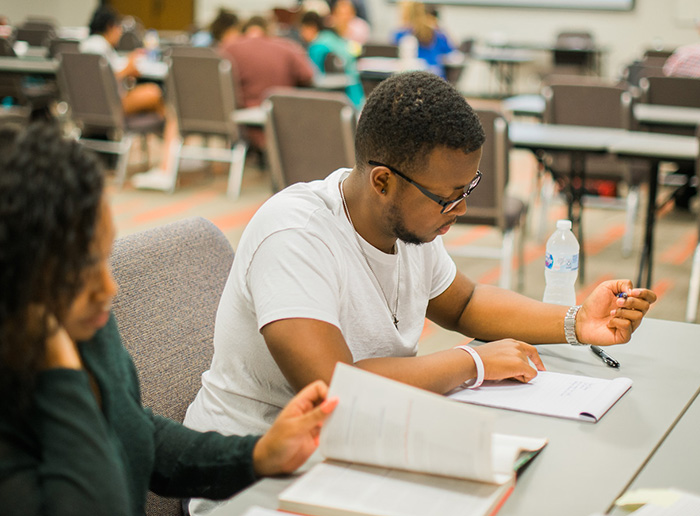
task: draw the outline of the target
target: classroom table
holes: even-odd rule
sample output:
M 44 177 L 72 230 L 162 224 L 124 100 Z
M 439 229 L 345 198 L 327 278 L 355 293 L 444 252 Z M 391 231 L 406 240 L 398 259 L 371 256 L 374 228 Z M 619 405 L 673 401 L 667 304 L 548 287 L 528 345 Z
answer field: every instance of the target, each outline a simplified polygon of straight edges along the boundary
M 541 119 L 543 116 L 546 102 L 543 96 L 538 94 L 521 94 L 504 99 L 502 105 L 504 110 L 509 112 L 516 116 L 521 116 L 532 117 Z
M 59 63 L 58 59 L 30 57 L 0 57 L 0 72 L 15 73 L 26 75 L 41 75 L 54 77 L 58 71 Z M 165 62 L 142 59 L 136 59 L 136 65 L 140 73 L 140 79 L 161 83 L 165 81 L 168 73 L 168 67 Z M 313 79 L 313 88 L 327 90 L 343 90 L 351 83 L 347 75 L 339 73 L 335 74 L 316 75 Z M 121 57 L 120 60 L 126 61 L 126 57 Z
M 568 204 L 568 217 L 572 222 L 580 244 L 579 263 L 579 280 L 582 284 L 585 280 L 585 265 L 584 234 L 582 220 L 583 209 L 582 192 L 585 179 L 585 161 L 588 154 L 603 154 L 608 152 L 608 145 L 611 140 L 620 135 L 626 131 L 622 129 L 553 124 L 544 124 L 513 121 L 509 125 L 509 139 L 515 147 L 528 149 L 536 154 L 541 151 L 550 151 L 565 152 L 571 155 L 571 165 L 568 188 L 566 189 Z M 580 181 L 580 188 L 575 186 L 576 179 Z
M 549 443 L 520 476 L 515 490 L 499 512 L 499 516 L 583 516 L 610 510 L 614 501 L 635 482 L 657 472 L 663 476 L 666 465 L 655 459 L 655 453 L 668 434 L 674 435 L 674 427 L 685 428 L 686 409 L 696 399 L 700 387 L 700 325 L 651 319 L 645 319 L 628 344 L 609 348 L 610 353 L 622 363 L 619 370 L 608 367 L 587 348 L 562 344 L 537 346 L 541 356 L 548 370 L 605 378 L 630 377 L 635 384 L 598 423 L 569 420 L 492 408 L 484 408 L 495 414 L 495 432 L 549 438 Z M 278 494 L 294 480 L 294 475 L 285 478 L 264 479 L 230 499 L 212 512 L 210 516 L 234 516 L 242 514 L 253 504 L 276 509 Z M 681 441 L 695 440 L 695 434 L 680 432 L 676 434 Z M 688 468 L 696 464 L 688 459 Z M 694 413 L 688 414 L 690 424 Z M 315 456 L 309 462 L 317 461 L 319 457 Z
M 509 130 L 509 136 L 514 146 L 529 149 L 535 152 L 539 150 L 550 151 L 565 151 L 572 154 L 571 180 L 577 177 L 585 178 L 585 158 L 587 153 L 612 153 L 621 157 L 647 159 L 650 163 L 649 192 L 644 245 L 640 260 L 637 284 L 648 288 L 651 284 L 653 259 L 653 235 L 655 224 L 656 200 L 658 173 L 658 165 L 660 161 L 694 162 L 698 154 L 698 141 L 695 137 L 619 129 L 518 122 L 511 122 Z M 578 222 L 578 237 L 583 251 L 583 234 L 580 222 L 582 210 L 581 197 L 572 187 L 569 196 L 569 217 L 574 223 Z M 581 254 L 581 275 L 583 272 L 584 254 Z
M 472 58 L 487 63 L 492 73 L 498 82 L 498 94 L 505 96 L 513 95 L 513 86 L 518 67 L 530 62 L 534 61 L 534 54 L 529 50 L 525 49 L 511 48 L 490 47 L 481 50 L 477 50 L 471 53 Z
M 635 119 L 642 125 L 659 125 L 675 127 L 695 127 L 700 125 L 700 108 L 652 104 L 638 103 L 633 106 L 633 114 Z
M 637 280 L 637 285 L 649 288 L 652 282 L 654 232 L 657 204 L 658 169 L 661 161 L 669 161 L 695 163 L 699 152 L 699 146 L 697 137 L 634 131 L 630 131 L 610 141 L 609 151 L 621 157 L 647 159 L 650 164 L 649 185 L 644 245 L 641 256 Z

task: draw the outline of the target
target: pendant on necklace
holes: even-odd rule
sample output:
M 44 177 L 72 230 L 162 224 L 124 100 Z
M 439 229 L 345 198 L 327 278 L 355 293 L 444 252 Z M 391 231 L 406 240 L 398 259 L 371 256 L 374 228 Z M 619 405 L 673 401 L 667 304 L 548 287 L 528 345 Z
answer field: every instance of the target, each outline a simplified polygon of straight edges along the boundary
M 395 314 L 392 314 L 394 326 L 396 327 L 397 331 L 398 329 L 398 325 L 399 321 Z

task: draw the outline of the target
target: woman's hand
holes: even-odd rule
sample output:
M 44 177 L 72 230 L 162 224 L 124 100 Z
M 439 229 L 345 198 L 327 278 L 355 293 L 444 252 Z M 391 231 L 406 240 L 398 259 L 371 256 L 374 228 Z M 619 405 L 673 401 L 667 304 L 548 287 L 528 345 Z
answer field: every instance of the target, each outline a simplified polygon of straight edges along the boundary
M 253 451 L 253 465 L 257 476 L 269 476 L 290 473 L 294 471 L 303 464 L 318 446 L 321 426 L 334 409 L 338 402 L 337 398 L 326 399 L 328 390 L 327 386 L 323 381 L 319 380 L 308 385 L 293 398 L 281 412 L 271 427 L 256 444 Z
M 45 359 L 43 364 L 45 369 L 60 368 L 79 369 L 83 368 L 81 359 L 76 345 L 70 338 L 64 328 L 59 326 L 47 339 L 46 344 L 46 352 Z
M 603 345 L 619 344 L 629 342 L 632 333 L 639 325 L 651 306 L 656 300 L 657 296 L 653 291 L 641 288 L 633 288 L 630 280 L 612 280 L 601 283 L 585 300 L 577 316 L 576 329 L 578 340 L 586 344 Z M 618 297 L 622 293 L 627 297 Z

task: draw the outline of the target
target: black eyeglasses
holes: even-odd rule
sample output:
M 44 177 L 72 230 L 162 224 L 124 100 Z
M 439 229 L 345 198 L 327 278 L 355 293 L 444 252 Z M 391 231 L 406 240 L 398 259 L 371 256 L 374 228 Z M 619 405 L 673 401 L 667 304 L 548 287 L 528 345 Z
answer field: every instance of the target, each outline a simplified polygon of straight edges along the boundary
M 445 201 L 439 196 L 431 192 L 405 175 L 397 169 L 391 166 L 372 160 L 368 161 L 368 163 L 373 166 L 380 166 L 385 167 L 395 174 L 414 186 L 427 197 L 437 203 L 442 207 L 441 214 L 447 213 L 454 209 L 461 201 L 471 194 L 481 180 L 482 174 L 478 169 L 476 175 L 468 185 L 462 194 L 460 194 L 456 199 Z

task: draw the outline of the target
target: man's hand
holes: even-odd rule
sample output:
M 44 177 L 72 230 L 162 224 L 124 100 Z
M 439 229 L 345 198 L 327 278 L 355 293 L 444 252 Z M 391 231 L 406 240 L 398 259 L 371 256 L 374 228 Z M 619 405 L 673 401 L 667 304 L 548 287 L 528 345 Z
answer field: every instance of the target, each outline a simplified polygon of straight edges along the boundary
M 657 298 L 656 294 L 649 289 L 633 288 L 630 280 L 612 280 L 601 283 L 585 300 L 577 316 L 576 331 L 578 340 L 586 344 L 605 345 L 626 343 L 630 340 L 632 332 L 638 327 L 651 305 Z M 628 297 L 618 297 L 622 293 Z
M 328 390 L 327 385 L 322 381 L 318 380 L 310 384 L 300 391 L 284 408 L 268 431 L 256 444 L 253 451 L 253 463 L 255 471 L 258 476 L 269 476 L 290 473 L 294 471 L 303 464 L 318 446 L 321 426 L 335 408 L 338 402 L 337 398 L 326 399 Z
M 474 347 L 484 363 L 485 375 L 486 380 L 514 379 L 526 383 L 533 379 L 537 374 L 537 370 L 544 371 L 545 367 L 541 360 L 537 351 L 534 346 L 511 339 L 504 339 Z M 536 369 L 530 365 L 530 360 L 535 365 Z

